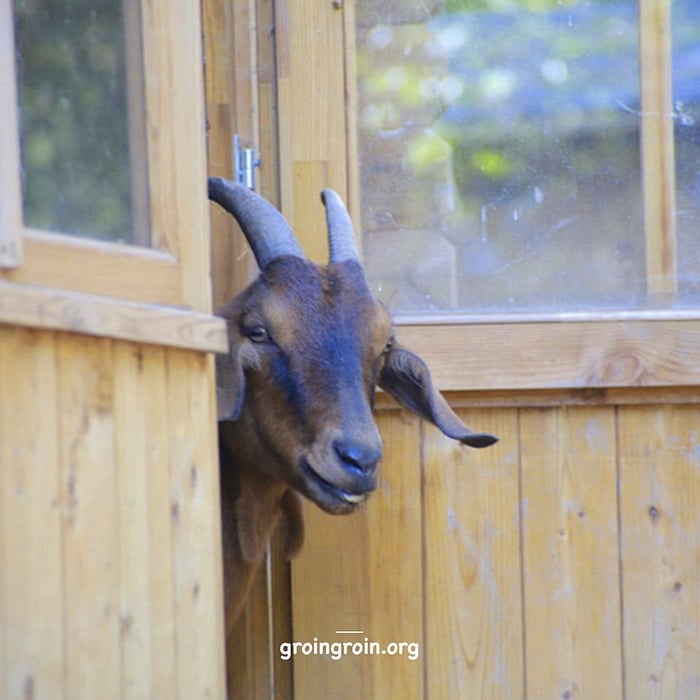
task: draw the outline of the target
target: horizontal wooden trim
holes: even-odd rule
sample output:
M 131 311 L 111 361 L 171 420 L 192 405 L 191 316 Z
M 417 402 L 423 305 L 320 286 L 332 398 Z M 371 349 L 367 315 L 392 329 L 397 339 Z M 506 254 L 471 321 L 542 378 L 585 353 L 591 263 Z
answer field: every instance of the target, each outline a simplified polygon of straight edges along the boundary
M 400 315 L 394 316 L 394 325 L 399 327 L 414 326 L 424 327 L 465 325 L 466 324 L 489 325 L 544 323 L 558 324 L 574 322 L 589 323 L 624 321 L 665 321 L 700 320 L 700 308 L 677 308 L 671 309 L 606 310 L 559 312 L 485 313 L 478 314 L 428 315 L 422 316 Z
M 0 280 L 0 323 L 73 332 L 96 336 L 101 336 L 164 346 L 198 350 L 206 352 L 226 352 L 228 348 L 227 332 L 224 320 L 208 314 L 163 306 L 124 301 L 81 293 L 54 289 L 33 285 L 18 284 Z
M 434 381 L 442 391 L 479 391 L 606 388 L 640 386 L 697 386 L 700 382 L 700 320 L 631 320 L 554 323 L 545 322 L 488 324 L 483 323 L 451 326 L 404 326 L 396 329 L 399 341 L 422 356 L 430 366 Z
M 0 278 L 8 281 L 42 286 L 148 303 L 182 305 L 181 272 L 179 262 L 171 254 L 129 245 L 99 241 L 62 234 L 24 228 L 24 243 L 25 259 L 23 265 L 15 270 L 0 270 Z
M 700 404 L 700 392 L 696 386 L 674 386 L 672 387 L 641 387 L 578 389 L 516 390 L 443 392 L 452 408 L 523 408 L 534 407 L 646 405 L 677 404 Z M 395 411 L 400 409 L 396 401 L 384 392 L 378 392 L 375 402 L 375 411 Z

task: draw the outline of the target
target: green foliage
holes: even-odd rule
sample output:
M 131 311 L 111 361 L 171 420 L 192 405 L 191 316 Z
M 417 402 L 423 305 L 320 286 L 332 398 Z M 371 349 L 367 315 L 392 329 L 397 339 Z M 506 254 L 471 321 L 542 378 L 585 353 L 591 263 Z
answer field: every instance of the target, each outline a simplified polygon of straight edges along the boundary
M 98 238 L 128 241 L 132 231 L 131 210 L 128 112 L 127 108 L 124 21 L 121 0 L 15 0 L 15 10 L 25 222 L 28 226 Z

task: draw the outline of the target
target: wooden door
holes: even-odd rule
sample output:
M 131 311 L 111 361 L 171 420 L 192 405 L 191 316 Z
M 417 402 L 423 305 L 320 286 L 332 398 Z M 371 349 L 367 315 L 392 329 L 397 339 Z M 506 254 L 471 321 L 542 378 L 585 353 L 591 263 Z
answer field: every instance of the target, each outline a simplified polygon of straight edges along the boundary
M 0 4 L 0 81 L 4 98 L 0 135 L 0 595 L 0 697 L 5 698 L 225 698 L 220 531 L 213 354 L 227 347 L 224 323 L 211 315 L 200 15 L 191 2 L 13 3 L 3 0 Z
M 690 181 L 695 93 L 688 92 L 686 48 L 699 29 L 687 3 L 623 2 L 604 12 L 588 3 L 501 4 L 389 2 L 299 3 L 260 1 L 248 16 L 260 67 L 257 83 L 263 177 L 313 257 L 323 259 L 323 230 L 318 189 L 329 185 L 344 193 L 360 228 L 370 283 L 395 311 L 398 339 L 425 357 L 439 386 L 467 423 L 500 436 L 498 445 L 479 452 L 460 447 L 381 396 L 376 415 L 385 443 L 382 486 L 361 512 L 337 519 L 306 505 L 307 544 L 288 572 L 272 555 L 241 634 L 240 697 L 355 698 L 694 698 L 700 691 L 699 477 L 697 259 L 691 222 L 698 212 Z M 442 117 L 466 113 L 472 121 L 468 137 L 454 144 Z M 564 168 L 551 163 L 552 153 L 570 159 Z M 522 87 L 521 67 L 534 81 Z M 599 110 L 594 95 L 611 97 Z M 452 70 L 458 57 L 468 76 Z

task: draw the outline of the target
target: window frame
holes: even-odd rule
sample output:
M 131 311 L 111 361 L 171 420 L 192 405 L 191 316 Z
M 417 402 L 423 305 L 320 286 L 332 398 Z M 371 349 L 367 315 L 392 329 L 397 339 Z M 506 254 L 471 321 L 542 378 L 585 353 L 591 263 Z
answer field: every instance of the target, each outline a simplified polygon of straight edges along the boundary
M 129 28 L 139 26 L 143 60 L 138 79 L 143 78 L 145 126 L 135 137 L 143 143 L 148 166 L 150 248 L 87 239 L 23 227 L 22 218 L 19 141 L 12 0 L 0 0 L 0 85 L 9 99 L 8 119 L 1 120 L 0 135 L 0 282 L 6 291 L 24 299 L 24 324 L 109 335 L 121 324 L 124 338 L 123 318 L 131 317 L 131 336 L 137 340 L 220 351 L 227 349 L 224 322 L 211 316 L 211 286 L 209 276 L 209 210 L 206 189 L 207 173 L 200 5 L 183 0 L 126 0 L 125 11 Z M 40 308 L 30 315 L 31 304 L 38 301 L 37 288 L 43 289 L 45 297 L 65 308 L 75 308 L 76 294 L 96 312 L 88 319 L 85 314 L 54 314 L 48 322 Z M 179 332 L 187 312 L 195 319 L 197 331 Z M 7 305 L 0 306 L 0 321 L 18 323 L 18 314 L 7 314 Z M 141 304 L 143 313 L 135 313 L 135 304 Z M 145 318 L 161 320 L 155 325 Z

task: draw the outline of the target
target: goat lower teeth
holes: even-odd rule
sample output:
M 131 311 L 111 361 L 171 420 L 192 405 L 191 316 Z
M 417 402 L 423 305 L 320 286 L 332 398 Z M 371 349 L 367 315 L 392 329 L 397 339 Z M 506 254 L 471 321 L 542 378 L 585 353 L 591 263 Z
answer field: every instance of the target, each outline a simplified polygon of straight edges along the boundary
M 343 498 L 347 501 L 353 503 L 358 503 L 362 502 L 365 498 L 365 494 L 351 494 L 344 491 Z

